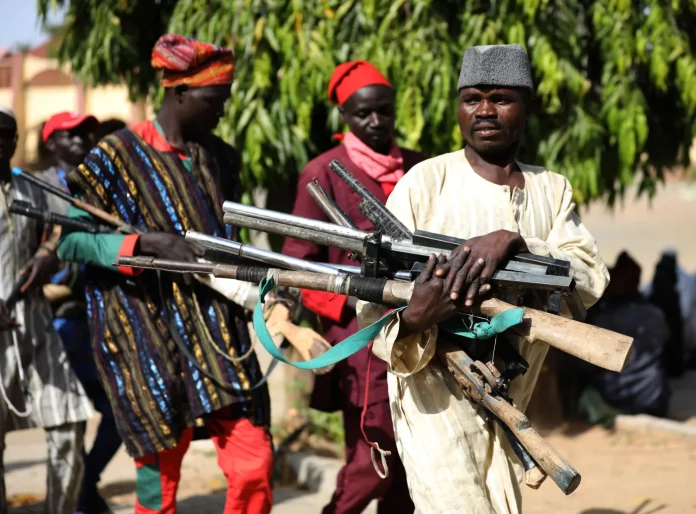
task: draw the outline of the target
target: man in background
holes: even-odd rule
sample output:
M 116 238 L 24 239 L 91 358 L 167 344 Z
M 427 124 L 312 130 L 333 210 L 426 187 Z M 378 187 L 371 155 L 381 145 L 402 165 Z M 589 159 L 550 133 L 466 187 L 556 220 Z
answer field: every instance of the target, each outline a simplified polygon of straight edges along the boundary
M 100 412 L 101 418 L 95 439 L 89 452 L 85 456 L 85 471 L 82 483 L 77 510 L 77 514 L 101 514 L 109 512 L 108 505 L 98 492 L 97 484 L 103 471 L 120 447 L 121 441 L 107 396 L 99 378 L 91 347 L 86 313 L 84 265 L 64 261 L 59 270 L 44 287 L 44 294 L 51 305 L 54 316 L 53 324 L 61 338 L 71 364 L 96 410 Z M 42 131 L 42 139 L 56 164 L 41 174 L 44 180 L 69 193 L 67 177 L 85 158 L 93 145 L 95 132 L 101 129 L 96 117 L 68 112 L 62 112 L 51 117 L 45 124 Z M 51 211 L 63 215 L 67 214 L 70 203 L 50 194 L 47 200 Z
M 2 457 L 6 432 L 42 426 L 45 431 L 48 451 L 47 474 L 47 493 L 44 513 L 50 514 L 75 514 L 78 490 L 83 471 L 83 434 L 80 426 L 92 413 L 82 387 L 71 368 L 63 347 L 52 325 L 50 308 L 40 289 L 57 267 L 56 248 L 58 232 L 54 232 L 44 243 L 44 226 L 31 218 L 10 214 L 9 207 L 14 200 L 26 201 L 43 210 L 48 209 L 43 193 L 28 183 L 12 175 L 10 162 L 16 148 L 17 136 L 17 122 L 11 110 L 0 105 L 0 376 L 0 514 L 7 514 L 8 508 L 5 491 Z M 17 285 L 24 280 L 22 290 L 17 290 Z
M 606 402 L 621 412 L 628 414 L 649 414 L 662 417 L 667 415 L 670 394 L 667 369 L 663 358 L 667 342 L 670 338 L 670 331 L 665 317 L 659 308 L 643 297 L 639 290 L 641 271 L 639 264 L 623 251 L 619 256 L 615 265 L 610 271 L 610 283 L 602 298 L 588 314 L 588 323 L 632 337 L 634 341 L 631 354 L 622 372 L 618 373 L 594 368 L 589 384 L 597 389 Z
M 341 64 L 335 70 L 329 83 L 329 100 L 339 106 L 342 120 L 350 130 L 341 137 L 344 142 L 310 162 L 300 176 L 293 214 L 323 221 L 330 221 L 307 191 L 306 186 L 315 179 L 360 230 L 373 231 L 375 226 L 357 209 L 361 198 L 327 166 L 335 158 L 381 202 L 385 202 L 397 183 L 411 167 L 425 159 L 422 154 L 398 146 L 394 141 L 395 125 L 394 92 L 388 80 L 371 64 L 365 61 L 354 61 Z M 406 514 L 415 510 L 408 493 L 404 468 L 396 452 L 387 387 L 387 365 L 376 359 L 372 360 L 370 377 L 367 372 L 369 350 L 366 348 L 338 363 L 330 374 L 316 377 L 311 406 L 316 409 L 329 412 L 341 409 L 343 413 L 346 447 L 346 464 L 339 473 L 336 490 L 330 503 L 323 510 L 324 514 L 361 513 L 373 499 L 379 499 L 378 512 Z M 334 345 L 357 332 L 356 299 L 327 293 L 303 290 L 303 305 L 322 317 L 325 338 Z M 287 238 L 282 253 L 301 259 L 338 264 L 351 264 L 349 252 L 335 248 L 326 248 L 310 242 Z M 389 477 L 383 479 L 374 471 L 370 456 L 370 447 L 361 435 L 361 411 L 365 408 L 365 430 L 368 438 L 378 439 L 382 447 L 392 452 Z M 365 407 L 365 388 L 370 394 Z

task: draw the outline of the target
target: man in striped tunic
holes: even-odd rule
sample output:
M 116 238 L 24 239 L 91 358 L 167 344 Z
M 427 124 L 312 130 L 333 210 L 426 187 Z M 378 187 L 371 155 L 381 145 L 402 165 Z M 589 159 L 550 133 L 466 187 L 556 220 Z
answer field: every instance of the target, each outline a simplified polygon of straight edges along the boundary
M 48 451 L 46 513 L 54 514 L 73 514 L 76 508 L 79 486 L 83 471 L 81 423 L 92 415 L 89 403 L 80 384 L 69 365 L 64 349 L 53 327 L 50 308 L 43 296 L 40 286 L 47 281 L 57 262 L 55 255 L 56 237 L 40 245 L 43 227 L 32 219 L 12 214 L 8 210 L 12 200 L 21 200 L 29 202 L 39 209 L 46 209 L 46 202 L 42 193 L 24 181 L 12 178 L 10 161 L 16 147 L 17 125 L 12 110 L 0 106 L 0 241 L 0 386 L 2 395 L 0 399 L 0 514 L 6 514 L 8 510 L 5 494 L 4 471 L 2 464 L 5 436 L 8 431 L 37 427 L 45 428 Z M 28 276 L 23 294 L 16 302 L 7 302 L 20 278 L 22 270 Z
M 517 514 L 521 511 L 523 471 L 499 427 L 479 415 L 477 407 L 462 394 L 461 387 L 434 357 L 439 323 L 455 315 L 462 305 L 469 305 L 491 291 L 490 280 L 495 269 L 513 253 L 528 252 L 570 261 L 572 273 L 585 306 L 591 305 L 601 296 L 608 282 L 608 272 L 598 253 L 595 240 L 575 214 L 572 189 L 567 179 L 546 169 L 517 162 L 517 153 L 523 136 L 533 90 L 530 66 L 526 51 L 519 45 L 473 47 L 465 52 L 459 84 L 459 121 L 466 148 L 419 163 L 397 184 L 386 205 L 411 230 L 419 229 L 467 239 L 467 244 L 454 250 L 449 259 L 432 257 L 416 282 L 409 306 L 384 328 L 373 347 L 375 354 L 389 364 L 388 382 L 397 446 L 407 473 L 410 492 L 418 513 Z M 512 381 L 510 395 L 519 409 L 526 409 L 548 347 L 543 344 L 517 340 L 513 344 L 530 365 L 526 374 Z M 360 324 L 372 323 L 384 310 L 377 305 L 358 303 Z
M 156 118 L 113 133 L 99 142 L 76 171 L 67 175 L 71 190 L 91 204 L 143 230 L 142 234 L 93 234 L 73 232 L 62 237 L 59 247 L 60 258 L 87 264 L 87 308 L 95 360 L 125 446 L 136 464 L 136 514 L 174 513 L 182 461 L 192 439 L 197 419 L 202 419 L 218 453 L 218 462 L 228 481 L 225 514 L 268 513 L 272 505 L 271 475 L 273 458 L 268 430 L 270 400 L 251 344 L 243 308 L 181 274 L 136 273 L 133 269 L 113 266 L 119 256 L 141 254 L 194 262 L 202 254 L 182 237 L 188 229 L 223 237 L 233 237 L 232 229 L 221 221 L 223 200 L 240 200 L 240 157 L 237 151 L 212 134 L 230 97 L 235 60 L 230 50 L 173 34 L 162 36 L 153 50 L 152 65 L 163 72 L 164 99 Z M 68 215 L 83 216 L 87 213 L 72 209 Z

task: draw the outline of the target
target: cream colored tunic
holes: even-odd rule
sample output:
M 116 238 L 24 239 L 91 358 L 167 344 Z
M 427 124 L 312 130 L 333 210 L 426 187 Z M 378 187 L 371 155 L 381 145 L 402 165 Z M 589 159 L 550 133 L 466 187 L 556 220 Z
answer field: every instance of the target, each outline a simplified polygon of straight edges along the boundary
M 514 514 L 521 512 L 523 470 L 509 447 L 502 431 L 480 417 L 474 405 L 462 395 L 461 389 L 445 369 L 433 358 L 438 328 L 396 342 L 400 322 L 395 318 L 374 342 L 374 354 L 389 363 L 388 385 L 397 445 L 408 476 L 409 490 L 419 513 Z M 469 239 L 501 229 L 520 232 L 532 253 L 569 260 L 584 303 L 589 306 L 600 297 L 608 283 L 608 271 L 599 256 L 595 240 L 575 215 L 570 183 L 562 176 L 540 168 L 520 164 L 525 180 L 524 190 L 491 184 L 473 171 L 462 150 L 425 161 L 416 166 L 399 182 L 386 205 L 411 230 L 419 229 Z M 527 374 L 512 381 L 511 395 L 519 409 L 526 409 L 547 350 L 545 344 L 518 341 L 518 349 L 530 366 Z M 359 302 L 358 313 L 361 327 L 373 322 L 385 311 L 383 306 Z

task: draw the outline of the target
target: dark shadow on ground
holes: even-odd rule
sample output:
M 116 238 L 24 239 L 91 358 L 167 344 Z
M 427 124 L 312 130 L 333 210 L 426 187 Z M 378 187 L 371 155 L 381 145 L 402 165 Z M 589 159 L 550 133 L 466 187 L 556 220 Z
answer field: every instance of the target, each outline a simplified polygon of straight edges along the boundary
M 199 514 L 202 512 L 222 512 L 225 502 L 225 491 L 219 491 L 206 495 L 194 496 L 180 500 L 177 505 L 177 514 Z M 308 491 L 297 489 L 284 487 L 279 489 L 274 490 L 274 505 L 278 505 L 284 502 L 310 494 Z
M 25 468 L 30 467 L 37 465 L 42 465 L 46 463 L 46 458 L 39 459 L 22 461 L 13 462 L 5 465 L 5 473 L 7 473 Z
M 129 494 L 135 492 L 135 481 L 131 480 L 125 480 L 127 481 L 111 482 L 101 487 L 100 488 L 100 493 L 103 498 L 107 500 L 115 496 L 119 496 Z
M 218 490 L 209 494 L 190 497 L 179 500 L 177 504 L 177 514 L 194 514 L 222 512 L 225 504 L 225 490 Z M 308 491 L 297 488 L 282 487 L 274 490 L 274 505 L 278 505 L 284 502 L 310 494 Z M 133 482 L 122 482 L 109 485 L 101 489 L 103 496 L 107 499 L 111 496 L 132 492 L 134 486 Z M 33 499 L 36 500 L 20 506 L 9 509 L 9 514 L 43 514 L 43 500 Z M 132 505 L 128 507 L 124 505 L 112 504 L 111 508 L 116 512 L 132 512 Z
M 584 510 L 581 514 L 657 514 L 667 508 L 667 505 L 663 504 L 655 504 L 650 500 L 645 500 L 636 508 L 632 510 L 625 510 L 627 511 L 612 509 L 595 508 Z

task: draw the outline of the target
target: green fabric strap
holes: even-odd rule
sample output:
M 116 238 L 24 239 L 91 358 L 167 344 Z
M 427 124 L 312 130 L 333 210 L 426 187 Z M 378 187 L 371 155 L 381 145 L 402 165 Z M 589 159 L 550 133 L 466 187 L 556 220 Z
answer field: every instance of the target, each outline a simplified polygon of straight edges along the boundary
M 300 369 L 312 370 L 332 365 L 356 353 L 367 346 L 377 337 L 379 333 L 404 307 L 393 310 L 374 323 L 366 327 L 337 344 L 321 355 L 308 361 L 298 362 L 291 362 L 285 359 L 281 351 L 275 345 L 267 328 L 263 313 L 262 305 L 265 300 L 265 296 L 275 288 L 273 277 L 267 277 L 261 280 L 259 287 L 259 298 L 253 314 L 253 325 L 260 342 L 271 355 L 280 361 Z M 440 325 L 442 329 L 456 335 L 474 339 L 485 339 L 490 338 L 522 322 L 524 314 L 524 308 L 515 308 L 500 313 L 487 322 L 476 323 L 471 329 L 467 329 L 460 320 L 451 320 Z

